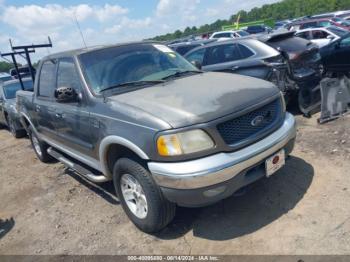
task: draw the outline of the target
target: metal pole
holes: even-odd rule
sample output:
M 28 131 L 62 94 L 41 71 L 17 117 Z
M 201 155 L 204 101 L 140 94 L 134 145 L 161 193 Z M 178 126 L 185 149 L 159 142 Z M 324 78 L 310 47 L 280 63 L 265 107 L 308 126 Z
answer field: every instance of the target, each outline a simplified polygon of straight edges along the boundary
M 18 76 L 19 81 L 21 85 L 22 90 L 24 90 L 24 86 L 21 75 L 19 71 L 19 70 L 15 56 L 15 55 L 13 52 L 11 55 L 16 71 Z
M 29 71 L 30 69 L 31 76 L 33 83 L 35 82 L 35 78 L 34 69 L 33 69 L 30 57 L 28 50 L 28 48 L 24 48 L 25 54 L 26 54 L 26 58 L 28 63 Z

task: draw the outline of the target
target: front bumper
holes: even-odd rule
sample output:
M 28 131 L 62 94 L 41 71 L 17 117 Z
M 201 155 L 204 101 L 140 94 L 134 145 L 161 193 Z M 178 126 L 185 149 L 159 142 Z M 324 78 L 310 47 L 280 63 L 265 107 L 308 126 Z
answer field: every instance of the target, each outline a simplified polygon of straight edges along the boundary
M 169 163 L 152 162 L 148 163 L 149 169 L 158 185 L 160 186 L 166 198 L 173 202 L 183 206 L 200 206 L 212 203 L 229 196 L 240 188 L 256 180 L 264 175 L 264 171 L 254 176 L 250 174 L 253 169 L 257 172 L 259 165 L 267 158 L 284 147 L 287 155 L 292 151 L 296 134 L 296 123 L 294 118 L 291 114 L 287 113 L 283 124 L 278 130 L 261 140 L 253 144 L 238 151 L 230 153 L 221 153 L 195 160 L 183 162 Z

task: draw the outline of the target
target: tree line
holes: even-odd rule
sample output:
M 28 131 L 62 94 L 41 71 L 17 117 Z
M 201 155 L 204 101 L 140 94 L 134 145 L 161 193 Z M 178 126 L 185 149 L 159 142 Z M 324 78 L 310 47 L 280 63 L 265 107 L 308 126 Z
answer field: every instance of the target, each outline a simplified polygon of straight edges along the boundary
M 177 29 L 174 33 L 170 33 L 154 37 L 153 40 L 162 41 L 166 41 L 188 36 L 201 34 L 209 32 L 221 30 L 223 25 L 230 25 L 237 21 L 238 16 L 240 15 L 240 23 L 250 22 L 267 19 L 281 20 L 288 19 L 334 11 L 350 9 L 350 0 L 284 0 L 277 3 L 264 5 L 259 8 L 254 8 L 247 12 L 247 11 L 242 10 L 232 15 L 229 19 L 225 20 L 219 19 L 213 23 L 203 25 L 199 27 L 188 27 L 183 31 Z

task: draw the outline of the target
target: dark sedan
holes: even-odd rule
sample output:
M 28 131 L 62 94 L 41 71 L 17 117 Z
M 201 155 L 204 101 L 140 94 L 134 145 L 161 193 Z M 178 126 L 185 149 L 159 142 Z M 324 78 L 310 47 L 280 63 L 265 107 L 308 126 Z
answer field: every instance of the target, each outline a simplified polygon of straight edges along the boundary
M 22 137 L 26 135 L 26 133 L 19 120 L 19 116 L 17 112 L 16 105 L 16 91 L 21 90 L 21 86 L 19 80 L 11 80 L 3 83 L 0 87 L 0 125 L 4 125 L 8 127 L 14 137 L 18 138 Z M 23 81 L 24 88 L 27 92 L 33 90 L 33 84 L 31 78 L 24 78 Z
M 320 49 L 320 52 L 325 69 L 328 74 L 332 75 L 340 73 L 344 73 L 349 74 L 350 70 L 350 33 L 345 35 L 344 35 L 339 39 L 332 43 Z

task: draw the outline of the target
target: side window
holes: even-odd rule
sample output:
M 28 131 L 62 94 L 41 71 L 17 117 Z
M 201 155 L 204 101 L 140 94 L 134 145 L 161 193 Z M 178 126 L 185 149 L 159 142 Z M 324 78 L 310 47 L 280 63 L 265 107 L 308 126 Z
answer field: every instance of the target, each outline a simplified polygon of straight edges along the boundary
M 250 50 L 250 49 L 245 46 L 241 44 L 239 44 L 237 45 L 240 51 L 242 58 L 243 59 L 248 58 L 254 55 L 254 52 Z
M 308 31 L 304 31 L 306 32 L 301 32 L 296 34 L 297 37 L 300 37 L 307 40 L 310 40 L 310 32 Z
M 313 30 L 312 33 L 312 39 L 324 39 L 328 37 L 326 36 L 330 35 L 326 32 L 321 30 Z
M 185 54 L 191 50 L 199 46 L 200 45 L 187 45 L 185 46 L 181 46 L 176 49 L 176 52 L 180 54 L 180 55 L 184 55 Z
M 233 61 L 241 59 L 241 56 L 237 47 L 236 44 L 225 44 L 223 45 L 219 45 L 208 48 L 207 56 L 206 59 L 205 63 L 208 65 L 221 63 Z
M 59 60 L 57 75 L 57 87 L 70 87 L 74 89 L 78 92 L 81 91 L 81 85 L 79 76 L 75 66 L 74 60 L 71 58 L 63 58 Z
M 320 21 L 319 24 L 320 27 L 327 27 L 332 25 L 333 24 L 329 21 Z
M 57 62 L 54 60 L 49 60 L 44 62 L 41 68 L 39 79 L 39 85 L 38 96 L 42 97 L 46 97 L 49 98 L 54 96 L 54 92 L 56 85 L 56 66 Z
M 212 38 L 230 38 L 231 36 L 231 34 L 229 33 L 219 33 L 213 36 L 215 37 Z
M 305 28 L 310 28 L 317 27 L 317 22 L 311 22 L 307 23 L 305 23 L 299 28 L 307 29 Z
M 346 37 L 348 38 L 343 38 L 345 39 L 341 40 L 340 45 L 342 47 L 350 47 L 350 37 Z
M 203 48 L 193 52 L 187 56 L 186 57 L 187 60 L 191 62 L 193 61 L 197 61 L 201 63 L 202 64 L 203 64 L 204 56 L 206 48 Z

